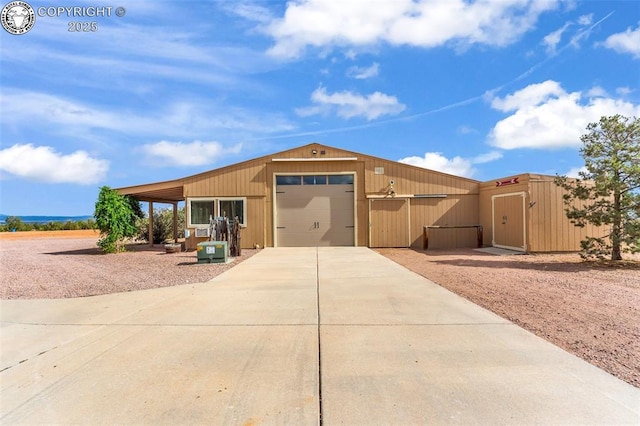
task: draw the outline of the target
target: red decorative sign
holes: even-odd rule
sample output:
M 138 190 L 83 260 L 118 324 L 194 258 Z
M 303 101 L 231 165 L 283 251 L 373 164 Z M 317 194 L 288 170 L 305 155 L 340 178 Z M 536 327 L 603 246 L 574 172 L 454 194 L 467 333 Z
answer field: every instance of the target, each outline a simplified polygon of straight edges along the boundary
M 516 177 L 502 181 L 497 181 L 496 184 L 497 187 L 514 184 L 518 184 L 519 177 Z

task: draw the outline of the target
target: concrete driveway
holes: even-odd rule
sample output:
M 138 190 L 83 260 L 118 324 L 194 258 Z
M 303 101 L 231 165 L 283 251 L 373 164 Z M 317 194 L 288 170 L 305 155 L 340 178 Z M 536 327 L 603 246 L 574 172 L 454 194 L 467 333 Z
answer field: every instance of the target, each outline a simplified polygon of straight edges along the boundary
M 365 248 L 299 248 L 293 249 L 267 249 L 207 283 L 79 299 L 0 301 L 1 424 L 30 423 L 224 424 L 359 425 L 386 424 L 640 424 L 640 390 L 618 379 Z

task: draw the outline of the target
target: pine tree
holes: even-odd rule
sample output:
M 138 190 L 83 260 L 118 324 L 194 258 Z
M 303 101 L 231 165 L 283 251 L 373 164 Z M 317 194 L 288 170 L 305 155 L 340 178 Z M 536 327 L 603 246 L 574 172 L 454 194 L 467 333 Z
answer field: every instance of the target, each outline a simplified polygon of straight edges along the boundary
M 580 137 L 584 145 L 579 151 L 585 162 L 585 170 L 579 173 L 580 178 L 572 180 L 564 176 L 556 176 L 556 184 L 565 189 L 564 202 L 567 216 L 576 226 L 583 227 L 588 223 L 604 227 L 609 233 L 603 237 L 588 237 L 581 242 L 583 258 L 595 257 L 604 258 L 608 254 L 612 260 L 622 260 L 622 252 L 628 251 L 636 252 L 640 251 L 640 119 L 616 115 L 609 117 L 602 117 L 598 123 L 590 123 L 587 127 L 588 132 Z

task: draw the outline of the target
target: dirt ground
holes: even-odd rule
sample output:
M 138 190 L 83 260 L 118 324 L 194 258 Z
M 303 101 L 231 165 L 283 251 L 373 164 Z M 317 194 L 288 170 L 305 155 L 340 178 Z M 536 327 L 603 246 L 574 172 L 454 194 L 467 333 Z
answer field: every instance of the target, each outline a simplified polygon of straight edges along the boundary
M 37 231 L 14 232 L 0 232 L 0 241 L 10 241 L 30 239 L 36 239 L 45 238 L 49 239 L 54 238 L 99 238 L 99 230 L 69 230 L 47 231 Z
M 487 255 L 473 250 L 439 251 L 416 251 L 408 249 L 379 249 L 378 252 L 455 293 L 503 317 L 629 383 L 640 388 L 640 263 L 628 262 L 619 267 L 582 261 L 578 254 L 541 254 L 506 256 Z
M 65 298 L 87 296 L 205 282 L 255 254 L 256 250 L 243 250 L 241 256 L 226 264 L 197 264 L 196 251 L 167 254 L 162 244 L 151 247 L 146 244 L 129 245 L 130 252 L 108 255 L 102 254 L 96 244 L 98 234 L 93 231 L 27 231 L 29 232 L 0 233 L 0 299 Z
M 557 254 L 506 256 L 495 256 L 468 250 L 422 252 L 406 249 L 379 249 L 380 253 L 423 276 L 517 324 L 635 386 L 640 388 L 640 268 L 637 263 L 626 263 L 623 268 L 582 262 L 577 254 Z M 195 252 L 166 254 L 161 244 L 151 248 L 145 244 L 131 246 L 131 252 L 112 255 L 102 255 L 96 246 L 97 234 L 93 231 L 65 231 L 0 233 L 0 299 L 11 299 L 84 297 L 94 295 L 204 282 L 209 280 L 254 254 L 256 250 L 243 250 L 243 255 L 229 264 L 197 264 Z

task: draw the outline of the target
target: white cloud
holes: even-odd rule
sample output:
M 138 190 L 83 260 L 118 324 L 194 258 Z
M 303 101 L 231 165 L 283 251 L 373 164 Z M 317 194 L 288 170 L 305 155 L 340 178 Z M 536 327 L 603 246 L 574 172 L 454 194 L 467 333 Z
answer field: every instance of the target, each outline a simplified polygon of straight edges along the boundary
M 556 54 L 556 48 L 560 41 L 561 41 L 562 35 L 565 31 L 572 23 L 568 22 L 563 25 L 564 26 L 550 33 L 543 38 L 543 43 L 546 47 L 547 53 L 552 54 Z
M 627 96 L 633 92 L 633 91 L 631 88 L 627 87 L 619 87 L 617 88 L 616 89 L 616 93 L 621 96 Z
M 606 97 L 607 93 L 605 89 L 600 86 L 595 86 L 591 88 L 586 92 L 587 96 L 591 98 L 596 97 Z
M 218 162 L 222 156 L 230 154 L 236 154 L 240 152 L 242 145 L 238 144 L 228 147 L 223 146 L 220 142 L 210 142 L 194 141 L 189 143 L 165 141 L 161 141 L 153 144 L 146 144 L 141 147 L 143 152 L 153 159 L 161 161 L 162 165 L 185 166 L 197 166 L 210 164 Z
M 85 185 L 94 184 L 104 179 L 109 167 L 108 161 L 90 157 L 88 153 L 80 150 L 67 155 L 56 152 L 51 146 L 35 146 L 31 144 L 16 144 L 0 151 L 0 170 L 19 177 L 46 183 L 73 183 Z
M 593 20 L 593 14 L 586 14 L 588 15 L 583 15 L 578 18 L 578 24 L 582 26 L 588 26 L 592 24 Z
M 379 72 L 379 63 L 374 63 L 369 67 L 359 67 L 355 66 L 351 67 L 347 70 L 347 76 L 357 79 L 365 79 L 377 76 Z
M 469 177 L 473 175 L 474 171 L 471 161 L 458 156 L 450 159 L 444 156 L 439 152 L 426 152 L 423 157 L 416 156 L 412 156 L 400 159 L 399 162 L 441 172 L 459 176 L 464 176 Z
M 589 98 L 584 102 L 582 92 L 567 93 L 557 82 L 549 80 L 538 84 L 533 84 L 503 98 L 494 98 L 491 104 L 493 108 L 505 112 L 513 112 L 513 114 L 498 122 L 494 127 L 489 137 L 491 145 L 504 149 L 531 148 L 556 148 L 581 146 L 580 136 L 585 133 L 587 124 L 598 121 L 603 116 L 618 114 L 629 116 L 640 116 L 640 106 L 618 99 L 602 96 Z
M 22 120 L 31 121 L 37 123 L 50 122 L 66 126 L 81 126 L 102 128 L 115 126 L 118 119 L 115 115 L 99 110 L 75 101 L 56 96 L 35 92 L 7 89 L 3 89 L 3 93 L 0 97 L 0 106 L 3 112 L 3 121 Z
M 344 52 L 345 59 L 346 58 L 351 60 L 355 60 L 357 56 L 357 52 L 353 49 L 348 49 L 348 50 Z
M 446 157 L 440 152 L 426 152 L 423 157 L 417 156 L 406 157 L 399 160 L 399 162 L 458 176 L 472 177 L 476 171 L 473 167 L 474 164 L 480 164 L 490 162 L 502 158 L 502 154 L 496 151 L 492 151 L 484 154 L 481 154 L 472 158 L 465 158 L 457 156 L 450 159 Z
M 568 21 L 560 28 L 546 35 L 543 39 L 542 44 L 546 46 L 547 53 L 550 55 L 554 55 L 558 52 L 557 48 L 567 30 L 574 25 L 578 25 L 574 33 L 570 38 L 569 42 L 559 50 L 564 50 L 565 47 L 571 46 L 577 49 L 580 48 L 580 41 L 589 37 L 593 29 L 611 16 L 613 11 L 594 24 L 593 23 L 593 14 L 583 15 L 579 17 L 576 21 Z
M 470 161 L 474 164 L 482 164 L 494 161 L 499 159 L 503 157 L 503 153 L 496 151 L 492 151 L 487 153 L 479 155 L 475 157 Z
M 457 128 L 457 132 L 460 134 L 466 135 L 469 134 L 473 134 L 478 133 L 478 130 L 466 125 L 462 125 Z
M 612 49 L 619 53 L 627 53 L 632 55 L 636 58 L 640 58 L 640 26 L 634 30 L 629 28 L 624 32 L 611 35 L 601 44 L 606 47 Z
M 347 48 L 371 46 L 381 43 L 416 46 L 426 48 L 440 46 L 452 41 L 459 46 L 479 45 L 504 46 L 516 41 L 525 33 L 534 27 L 540 14 L 558 7 L 560 1 L 512 0 L 467 2 L 463 0 L 398 0 L 372 3 L 367 0 L 353 0 L 346 2 L 331 0 L 301 0 L 288 3 L 283 17 L 274 20 L 263 29 L 276 40 L 269 53 L 273 55 L 288 58 L 299 57 L 308 46 L 319 48 L 342 46 Z
M 80 135 L 90 135 L 97 129 L 104 129 L 120 133 L 149 136 L 154 135 L 177 138 L 194 137 L 205 137 L 213 132 L 235 132 L 261 132 L 272 133 L 292 130 L 294 126 L 278 114 L 265 113 L 215 104 L 206 99 L 191 99 L 187 101 L 166 102 L 161 109 L 148 108 L 142 111 L 132 111 L 120 108 L 117 104 L 113 106 L 91 105 L 73 99 L 36 92 L 4 88 L 0 98 L 0 107 L 3 123 L 36 123 L 38 128 L 57 134 L 72 135 L 76 138 Z
M 329 94 L 323 86 L 312 92 L 311 99 L 314 105 L 307 107 L 296 109 L 297 114 L 301 116 L 309 116 L 319 114 L 325 114 L 335 111 L 338 116 L 345 118 L 364 117 L 368 120 L 372 120 L 384 115 L 394 115 L 400 113 L 405 109 L 405 105 L 399 103 L 396 97 L 377 92 L 364 96 L 360 94 L 349 91 L 345 91 Z
M 254 3 L 237 2 L 221 2 L 220 7 L 226 12 L 230 14 L 236 15 L 248 20 L 266 24 L 272 19 L 271 12 L 269 9 L 258 4 Z
M 582 172 L 586 173 L 588 172 L 587 168 L 583 166 L 584 167 L 581 167 L 571 168 L 566 174 L 567 177 L 572 178 L 580 178 L 580 174 L 578 173 Z
M 508 95 L 501 99 L 496 97 L 491 101 L 491 106 L 495 109 L 505 112 L 516 110 L 529 105 L 536 105 L 545 102 L 550 98 L 559 96 L 565 93 L 558 82 L 548 80 L 542 83 L 532 84 L 512 94 Z

